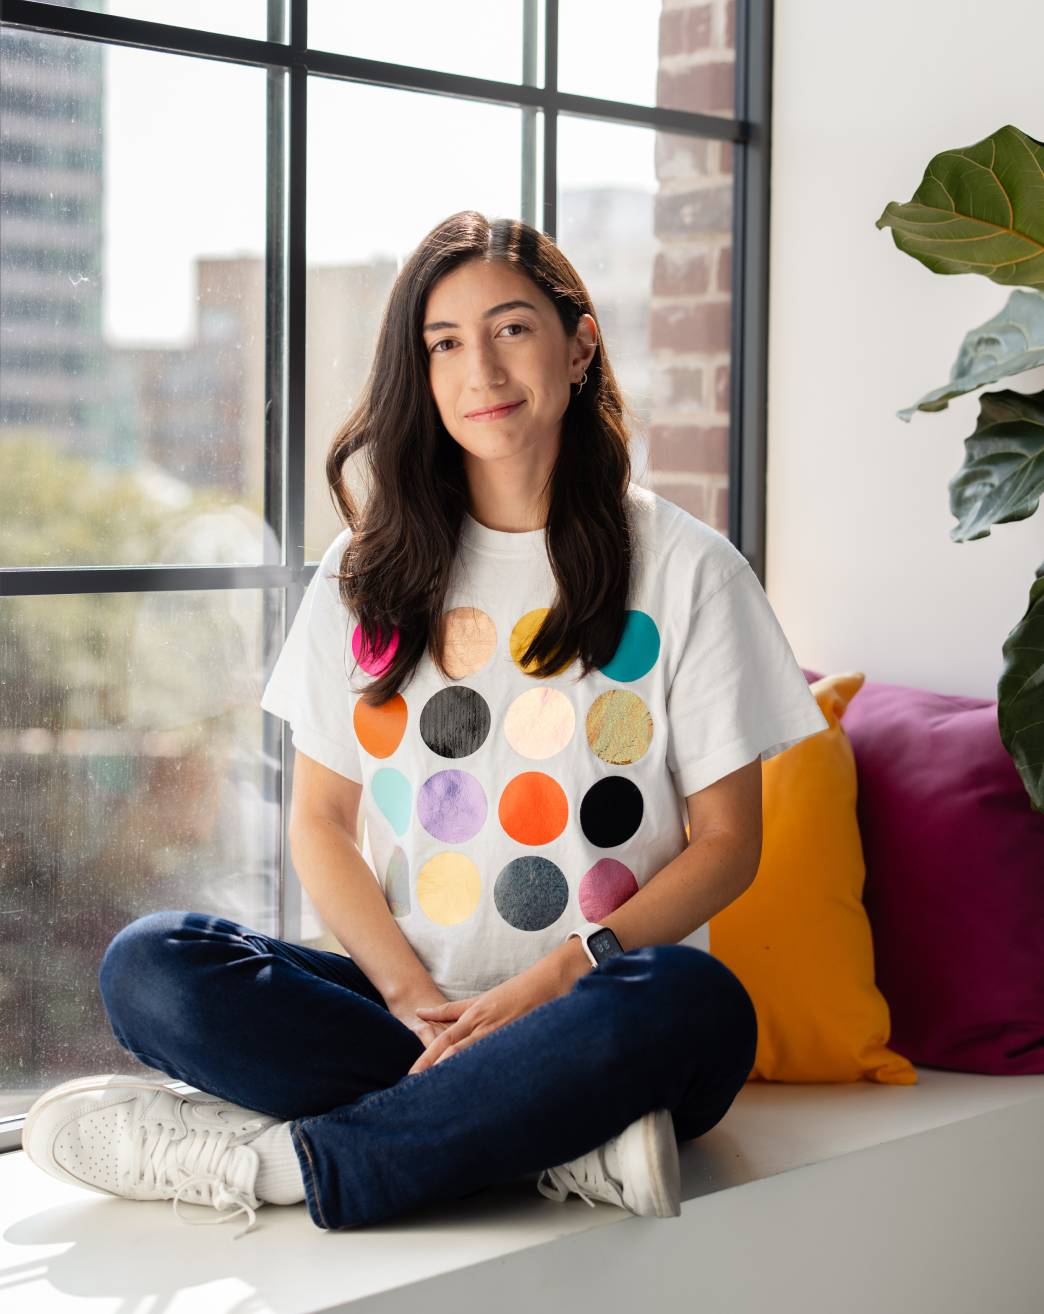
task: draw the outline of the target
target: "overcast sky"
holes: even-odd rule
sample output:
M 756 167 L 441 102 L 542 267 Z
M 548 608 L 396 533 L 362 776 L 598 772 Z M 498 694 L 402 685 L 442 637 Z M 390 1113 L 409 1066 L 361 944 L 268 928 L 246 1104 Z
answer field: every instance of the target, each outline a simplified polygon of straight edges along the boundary
M 265 76 L 262 70 L 205 60 L 105 46 L 105 167 L 103 316 L 106 337 L 115 344 L 185 345 L 191 337 L 194 258 L 263 253 Z M 519 213 L 519 114 L 515 110 L 315 79 L 309 97 L 308 247 L 310 264 L 360 262 L 380 255 L 400 260 L 434 223 L 455 210 L 473 207 L 491 214 Z M 521 61 L 521 0 L 471 0 L 440 6 L 408 0 L 385 0 L 381 5 L 310 0 L 312 46 L 510 80 Z M 655 82 L 659 0 L 560 0 L 562 89 L 650 103 Z M 592 124 L 562 128 L 559 159 L 561 188 L 611 184 L 654 190 L 652 132 Z M 177 0 L 179 22 L 215 27 L 214 12 L 228 17 L 227 31 L 263 37 L 263 0 Z M 171 15 L 170 0 L 109 0 L 108 11 L 158 21 Z

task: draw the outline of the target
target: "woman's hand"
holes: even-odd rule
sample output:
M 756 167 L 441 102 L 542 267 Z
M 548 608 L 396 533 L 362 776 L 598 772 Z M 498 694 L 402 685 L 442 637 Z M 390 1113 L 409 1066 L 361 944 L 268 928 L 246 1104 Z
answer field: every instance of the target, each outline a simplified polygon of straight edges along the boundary
M 416 1034 L 420 1041 L 427 1047 L 436 1039 L 439 1034 L 451 1025 L 450 1020 L 442 1021 L 437 1016 L 430 1019 L 422 1017 L 419 1010 L 425 1008 L 437 1011 L 440 1006 L 448 1002 L 439 990 L 434 989 L 423 994 L 399 1001 L 389 1007 L 389 1011 L 404 1025 Z
M 560 994 L 561 986 L 554 976 L 537 965 L 478 995 L 457 1001 L 449 1001 L 435 1007 L 417 1008 L 418 1017 L 443 1028 L 409 1070 L 407 1075 L 423 1071 Z

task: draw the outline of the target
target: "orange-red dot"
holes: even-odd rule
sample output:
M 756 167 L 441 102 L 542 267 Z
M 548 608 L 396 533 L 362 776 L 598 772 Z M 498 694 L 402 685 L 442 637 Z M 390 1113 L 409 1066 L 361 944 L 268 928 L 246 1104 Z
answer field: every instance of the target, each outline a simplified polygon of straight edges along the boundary
M 568 801 L 562 786 L 546 773 L 535 771 L 522 773 L 512 779 L 502 792 L 499 803 L 499 818 L 504 831 L 516 842 L 529 845 L 543 845 L 551 842 L 562 833 L 568 821 Z

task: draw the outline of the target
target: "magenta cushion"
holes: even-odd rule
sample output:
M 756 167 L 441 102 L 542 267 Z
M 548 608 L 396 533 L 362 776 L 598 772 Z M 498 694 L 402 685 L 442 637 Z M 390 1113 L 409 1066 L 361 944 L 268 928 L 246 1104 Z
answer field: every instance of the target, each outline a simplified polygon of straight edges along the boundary
M 1044 1073 L 1044 815 L 1033 811 L 1021 780 L 999 737 L 996 700 L 948 695 L 868 680 L 846 708 L 843 725 L 855 753 L 858 787 L 857 810 L 866 866 L 864 903 L 872 929 L 877 984 L 890 1006 L 892 1029 L 889 1045 L 914 1063 L 944 1069 L 1002 1075 Z M 816 671 L 803 671 L 810 683 L 822 677 Z

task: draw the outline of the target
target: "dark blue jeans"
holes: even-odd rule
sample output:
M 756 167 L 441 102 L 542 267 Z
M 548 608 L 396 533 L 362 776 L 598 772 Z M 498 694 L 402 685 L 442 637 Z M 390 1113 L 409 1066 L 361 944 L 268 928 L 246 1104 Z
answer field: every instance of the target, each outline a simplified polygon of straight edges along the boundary
M 99 987 L 117 1041 L 141 1062 L 211 1094 L 289 1122 L 304 1180 L 308 1212 L 318 1228 L 339 1229 L 380 1221 L 434 1201 L 453 1199 L 562 1163 L 599 1146 L 651 1109 L 670 1109 L 678 1141 L 699 1137 L 722 1119 L 753 1067 L 757 1034 L 755 1008 L 740 981 L 720 960 L 693 946 L 674 944 L 633 949 L 593 967 L 567 992 L 490 1033 L 429 1069 L 407 1076 L 424 1043 L 389 1011 L 380 993 L 351 958 L 270 937 L 217 915 L 162 910 L 139 918 L 115 935 L 100 962 Z

